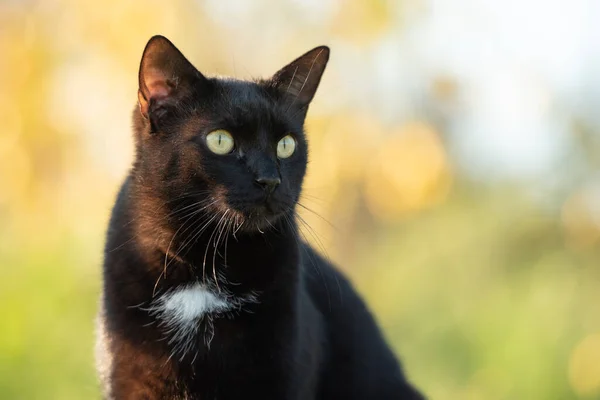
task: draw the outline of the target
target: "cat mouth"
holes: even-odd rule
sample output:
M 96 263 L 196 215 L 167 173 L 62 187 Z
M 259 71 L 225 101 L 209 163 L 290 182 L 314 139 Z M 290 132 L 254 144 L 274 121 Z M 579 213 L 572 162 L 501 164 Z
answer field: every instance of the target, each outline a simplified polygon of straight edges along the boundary
M 289 202 L 283 201 L 275 193 L 265 194 L 261 193 L 260 195 L 238 194 L 226 191 L 223 187 L 212 195 L 215 202 L 210 208 L 219 215 L 227 214 L 226 218 L 234 221 L 234 230 L 251 233 L 259 232 L 263 233 L 274 226 L 278 219 L 286 214 L 290 209 Z
M 258 215 L 271 216 L 277 215 L 281 211 L 278 202 L 274 201 L 268 196 L 264 201 L 258 203 L 254 205 L 254 210 Z
M 240 229 L 247 232 L 251 231 L 253 232 L 258 231 L 263 232 L 267 229 L 273 227 L 274 222 L 285 213 L 285 207 L 279 202 L 268 197 L 254 202 L 247 202 L 228 205 L 230 209 L 244 221 Z
M 248 219 L 273 219 L 279 216 L 283 211 L 280 206 L 275 202 L 269 201 L 265 201 L 260 203 L 255 204 L 247 208 L 245 214 Z

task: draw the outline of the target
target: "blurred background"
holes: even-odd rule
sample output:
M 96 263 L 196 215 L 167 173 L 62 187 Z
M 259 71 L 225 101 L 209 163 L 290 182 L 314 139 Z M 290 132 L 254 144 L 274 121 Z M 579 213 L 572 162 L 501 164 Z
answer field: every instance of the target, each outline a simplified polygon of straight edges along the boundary
M 97 308 L 105 227 L 116 192 L 132 161 L 131 115 L 137 99 L 137 69 L 145 42 L 154 34 L 167 35 L 202 72 L 244 78 L 268 76 L 302 53 L 322 43 L 332 47 L 332 59 L 310 111 L 307 129 L 312 147 L 303 203 L 304 235 L 349 274 L 374 311 L 390 342 L 401 357 L 410 379 L 432 399 L 600 399 L 600 112 L 600 3 L 594 0 L 549 1 L 545 0 L 343 0 L 247 1 L 201 0 L 149 1 L 1 0 L 0 5 L 0 359 L 0 399 L 99 399 L 93 364 L 93 319 Z

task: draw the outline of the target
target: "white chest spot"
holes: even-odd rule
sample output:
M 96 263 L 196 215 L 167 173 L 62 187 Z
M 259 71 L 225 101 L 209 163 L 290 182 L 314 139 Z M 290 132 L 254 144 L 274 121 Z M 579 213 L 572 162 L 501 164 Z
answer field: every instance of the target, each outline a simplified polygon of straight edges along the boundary
M 179 287 L 162 295 L 153 301 L 147 310 L 156 318 L 168 339 L 168 343 L 173 347 L 173 354 L 178 353 L 182 357 L 194 349 L 200 336 L 208 348 L 214 335 L 213 319 L 226 316 L 232 318 L 238 313 L 244 310 L 246 304 L 258 302 L 257 293 L 253 292 L 240 296 L 236 296 L 226 291 L 216 292 L 211 288 L 199 283 Z
M 214 313 L 221 313 L 226 311 L 232 307 L 224 297 L 220 297 L 210 290 L 200 284 L 194 284 L 194 285 L 182 288 L 163 295 L 159 300 L 162 317 L 185 323 L 202 318 L 205 314 Z

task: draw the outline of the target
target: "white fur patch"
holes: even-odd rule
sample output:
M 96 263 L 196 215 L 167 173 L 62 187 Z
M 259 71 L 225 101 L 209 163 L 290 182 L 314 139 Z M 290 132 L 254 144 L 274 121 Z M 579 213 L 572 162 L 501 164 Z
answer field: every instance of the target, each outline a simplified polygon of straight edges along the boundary
M 235 296 L 226 291 L 217 292 L 206 285 L 199 283 L 179 287 L 165 293 L 153 301 L 148 310 L 159 322 L 159 326 L 163 328 L 169 343 L 173 348 L 173 354 L 179 354 L 181 359 L 194 348 L 198 340 L 198 336 L 201 325 L 204 325 L 203 340 L 204 344 L 209 347 L 214 335 L 213 319 L 225 316 L 230 318 L 236 312 L 241 311 L 244 304 L 257 302 L 257 293 L 252 293 L 242 296 Z
M 162 296 L 162 310 L 166 317 L 180 324 L 184 324 L 190 321 L 194 321 L 201 318 L 206 314 L 211 313 L 220 313 L 228 310 L 231 306 L 225 298 L 219 297 L 210 290 L 199 284 L 194 285 L 168 293 Z
M 104 311 L 103 311 L 102 305 L 95 319 L 96 331 L 95 356 L 96 368 L 102 392 L 105 399 L 109 400 L 113 398 L 110 389 L 110 377 L 112 373 L 112 355 L 109 348 L 110 343 L 110 339 L 106 331 Z

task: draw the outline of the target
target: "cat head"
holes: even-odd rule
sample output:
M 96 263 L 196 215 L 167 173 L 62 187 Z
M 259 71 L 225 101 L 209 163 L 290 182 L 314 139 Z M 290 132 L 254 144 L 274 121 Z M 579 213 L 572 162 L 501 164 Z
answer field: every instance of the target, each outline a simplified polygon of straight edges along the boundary
M 135 180 L 145 187 L 147 192 L 165 204 L 170 216 L 187 217 L 196 210 L 217 217 L 226 214 L 248 230 L 265 228 L 282 215 L 292 210 L 299 197 L 307 163 L 307 143 L 303 127 L 308 107 L 315 94 L 329 57 L 329 49 L 324 46 L 313 49 L 282 68 L 269 79 L 250 81 L 207 77 L 195 68 L 169 40 L 161 36 L 154 36 L 147 44 L 142 57 L 139 74 L 138 108 L 135 113 L 136 161 L 134 165 Z

